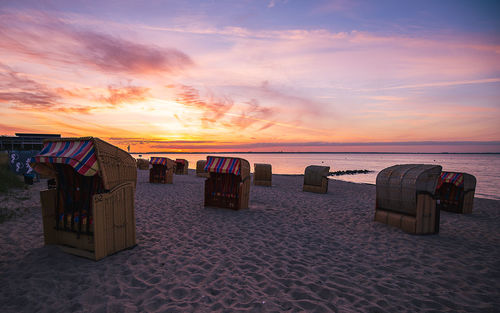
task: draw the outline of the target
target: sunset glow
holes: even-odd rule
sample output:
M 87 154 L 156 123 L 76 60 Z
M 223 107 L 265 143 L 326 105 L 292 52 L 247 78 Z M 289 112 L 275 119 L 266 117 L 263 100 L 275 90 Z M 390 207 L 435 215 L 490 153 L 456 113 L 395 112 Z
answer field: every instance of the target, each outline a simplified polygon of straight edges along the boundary
M 162 151 L 284 151 L 500 152 L 500 18 L 500 3 L 492 1 L 390 1 L 380 4 L 376 1 L 207 1 L 103 2 L 55 1 L 3 1 L 0 7 L 0 135 L 12 135 L 16 132 L 59 133 L 65 136 L 97 136 L 122 148 L 130 145 L 133 152 Z

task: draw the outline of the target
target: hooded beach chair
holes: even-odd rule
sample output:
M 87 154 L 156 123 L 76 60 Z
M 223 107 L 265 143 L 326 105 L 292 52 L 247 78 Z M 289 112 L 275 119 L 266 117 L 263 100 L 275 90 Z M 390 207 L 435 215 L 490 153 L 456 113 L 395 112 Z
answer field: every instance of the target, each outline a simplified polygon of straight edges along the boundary
M 328 193 L 328 178 L 330 167 L 328 166 L 320 166 L 312 165 L 307 167 L 306 167 L 304 175 L 303 191 L 309 192 L 320 193 Z
M 436 200 L 435 191 L 442 168 L 437 165 L 413 164 L 407 164 L 403 165 L 397 165 L 389 167 L 378 173 L 376 180 L 376 190 L 375 221 L 383 223 L 400 228 L 404 231 L 414 234 L 433 234 L 439 232 L 440 211 L 436 206 Z
M 171 159 L 163 157 L 151 157 L 150 162 L 152 166 L 150 170 L 149 181 L 151 183 L 173 184 L 173 173 L 174 163 Z
M 247 160 L 238 158 L 207 156 L 205 170 L 209 173 L 209 177 L 205 181 L 205 194 L 204 205 L 209 206 L 234 209 L 235 210 L 248 208 L 250 187 L 250 166 Z
M 272 186 L 272 168 L 271 164 L 261 164 L 257 163 L 255 164 L 254 165 L 254 175 L 253 179 L 254 181 L 254 185 L 267 186 Z
M 130 154 L 93 136 L 82 138 L 61 138 L 45 140 L 42 151 L 30 160 L 32 168 L 39 173 L 55 179 L 57 188 L 40 191 L 42 209 L 44 240 L 46 245 L 59 245 L 64 251 L 96 260 L 121 250 L 135 246 L 136 242 L 136 232 L 134 206 L 135 188 L 137 177 L 136 161 Z
M 188 166 L 189 162 L 185 159 L 176 159 L 175 162 L 175 174 L 178 175 L 188 175 Z
M 208 171 L 207 173 L 205 170 L 206 160 L 198 160 L 196 166 L 196 175 L 199 177 L 205 177 L 205 178 L 209 177 Z
M 140 158 L 138 159 L 137 160 L 137 168 L 140 170 L 148 170 L 150 162 L 148 162 L 148 160 Z
M 466 173 L 450 172 L 443 171 L 439 177 L 437 189 L 436 191 L 438 199 L 438 205 L 439 209 L 451 212 L 460 213 L 472 213 L 474 196 L 476 184 L 476 178 L 472 175 Z

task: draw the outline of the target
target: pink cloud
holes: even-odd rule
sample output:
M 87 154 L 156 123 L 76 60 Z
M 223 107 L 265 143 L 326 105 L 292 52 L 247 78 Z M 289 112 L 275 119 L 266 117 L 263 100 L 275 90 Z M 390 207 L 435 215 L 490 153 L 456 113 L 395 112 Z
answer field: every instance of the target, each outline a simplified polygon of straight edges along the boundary
M 211 92 L 206 99 L 201 97 L 198 90 L 190 86 L 180 85 L 176 101 L 182 104 L 199 109 L 203 112 L 201 120 L 205 127 L 211 124 L 219 124 L 227 128 L 231 129 L 235 128 L 244 129 L 256 123 L 266 123 L 266 127 L 259 127 L 258 130 L 262 130 L 270 127 L 276 123 L 266 119 L 272 118 L 276 112 L 273 108 L 265 107 L 260 104 L 258 100 L 252 99 L 235 105 L 233 100 L 230 96 L 216 97 Z
M 29 58 L 34 58 L 44 62 L 51 62 L 67 64 L 79 64 L 106 73 L 154 74 L 165 73 L 175 74 L 194 64 L 191 58 L 184 53 L 174 48 L 166 48 L 134 42 L 111 35 L 86 29 L 76 28 L 56 16 L 34 12 L 31 14 L 0 11 L 0 49 L 7 53 L 21 54 Z
M 60 99 L 59 95 L 42 84 L 30 79 L 23 77 L 18 73 L 12 70 L 8 67 L 0 63 L 0 102 L 12 104 L 14 108 L 20 109 L 24 108 L 43 109 L 51 109 L 57 105 Z
M 202 99 L 199 94 L 198 90 L 190 86 L 181 85 L 178 94 L 178 98 L 175 100 L 184 105 L 200 109 L 204 112 L 201 120 L 205 123 L 214 123 L 223 118 L 226 113 L 231 109 L 234 104 L 231 98 L 225 97 L 220 98 L 216 99 L 215 97 L 211 96 L 206 100 Z
M 149 94 L 150 88 L 140 87 L 136 86 L 132 86 L 118 87 L 108 86 L 109 96 L 105 97 L 106 96 L 100 96 L 99 99 L 100 101 L 109 103 L 113 105 L 116 105 L 124 103 L 130 103 L 139 102 L 145 100 Z

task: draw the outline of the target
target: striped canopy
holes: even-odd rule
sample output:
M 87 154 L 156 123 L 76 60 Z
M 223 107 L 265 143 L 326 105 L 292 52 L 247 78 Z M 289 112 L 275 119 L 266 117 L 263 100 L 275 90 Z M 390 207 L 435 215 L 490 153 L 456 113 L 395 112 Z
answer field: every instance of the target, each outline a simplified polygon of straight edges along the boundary
M 215 157 L 207 156 L 207 161 L 204 170 L 208 172 L 221 173 L 229 173 L 237 175 L 240 175 L 241 171 L 240 166 L 240 159 L 236 158 L 219 157 Z
M 167 158 L 159 157 L 151 157 L 150 160 L 150 164 L 157 164 L 167 166 Z
M 463 173 L 447 172 L 442 172 L 439 178 L 438 184 L 438 188 L 444 183 L 449 183 L 453 184 L 458 187 L 462 187 L 464 184 L 464 177 Z
M 87 176 L 93 176 L 98 172 L 99 167 L 93 141 L 89 140 L 83 141 L 51 141 L 45 142 L 42 151 L 35 157 L 31 158 L 30 163 L 52 163 L 67 164 L 71 166 L 80 174 Z
M 176 163 L 185 164 L 185 160 L 183 159 L 176 159 L 175 161 Z

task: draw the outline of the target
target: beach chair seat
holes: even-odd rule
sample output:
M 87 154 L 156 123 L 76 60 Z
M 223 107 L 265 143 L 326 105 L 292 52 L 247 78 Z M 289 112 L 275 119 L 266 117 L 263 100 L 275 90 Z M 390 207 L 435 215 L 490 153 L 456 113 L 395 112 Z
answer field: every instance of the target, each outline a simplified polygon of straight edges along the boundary
M 330 167 L 328 166 L 321 166 L 311 165 L 306 167 L 304 175 L 303 191 L 309 192 L 320 193 L 328 193 L 328 178 Z
M 469 214 L 472 213 L 474 196 L 476 184 L 476 178 L 472 175 L 465 173 L 443 171 L 439 177 L 438 184 L 436 191 L 438 202 L 437 204 L 440 210 L 457 213 Z

